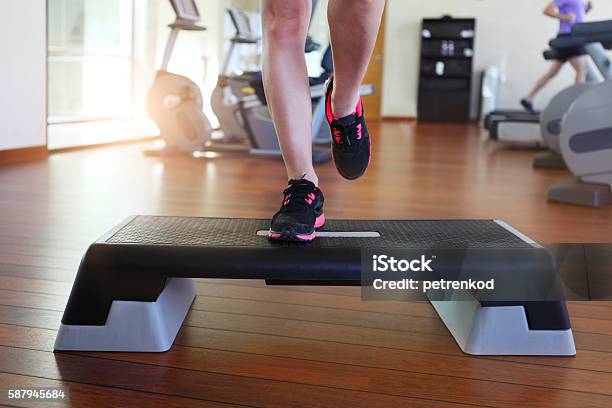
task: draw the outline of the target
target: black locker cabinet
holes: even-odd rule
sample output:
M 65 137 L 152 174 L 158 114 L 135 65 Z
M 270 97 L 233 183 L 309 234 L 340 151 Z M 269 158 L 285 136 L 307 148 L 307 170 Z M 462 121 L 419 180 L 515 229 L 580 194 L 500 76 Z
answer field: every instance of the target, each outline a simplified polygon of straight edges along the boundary
M 471 99 L 475 28 L 476 23 L 475 19 L 456 19 L 449 17 L 444 17 L 440 19 L 424 19 L 422 23 L 419 85 L 418 92 L 418 120 L 425 122 L 466 122 L 470 120 L 470 103 Z

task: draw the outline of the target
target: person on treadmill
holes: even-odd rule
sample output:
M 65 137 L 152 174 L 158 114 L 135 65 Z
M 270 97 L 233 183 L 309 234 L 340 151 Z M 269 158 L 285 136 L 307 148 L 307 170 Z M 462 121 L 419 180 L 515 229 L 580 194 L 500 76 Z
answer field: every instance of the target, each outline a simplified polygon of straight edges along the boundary
M 554 78 L 560 71 L 566 62 L 569 62 L 576 72 L 575 83 L 582 83 L 586 81 L 587 69 L 587 65 L 586 58 L 582 55 L 576 55 L 575 52 L 557 50 L 558 56 L 552 63 L 547 72 L 538 80 L 529 94 L 519 102 L 525 109 L 531 113 L 535 113 L 533 102 L 538 92 Z M 548 4 L 544 11 L 544 15 L 560 20 L 560 25 L 558 37 L 567 36 L 571 34 L 572 28 L 575 24 L 583 22 L 585 16 L 593 7 L 592 1 L 588 0 L 555 0 Z
M 315 238 L 315 231 L 326 223 L 323 211 L 324 199 L 312 161 L 311 126 L 312 109 L 307 70 L 303 52 L 312 8 L 312 0 L 262 0 L 263 51 L 263 77 L 265 90 L 289 179 L 280 210 L 273 216 L 268 237 L 275 240 L 310 242 Z M 325 85 L 326 114 L 332 133 L 332 150 L 334 163 L 341 176 L 349 180 L 359 179 L 365 172 L 370 162 L 371 142 L 364 116 L 364 111 L 359 94 L 359 89 L 369 63 L 375 44 L 386 0 L 329 0 L 327 15 L 329 25 L 335 75 Z

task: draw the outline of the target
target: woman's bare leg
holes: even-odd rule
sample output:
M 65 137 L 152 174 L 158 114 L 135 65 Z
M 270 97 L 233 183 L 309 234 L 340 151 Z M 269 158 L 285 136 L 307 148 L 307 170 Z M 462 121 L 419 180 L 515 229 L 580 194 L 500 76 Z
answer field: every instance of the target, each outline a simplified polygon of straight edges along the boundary
M 534 99 L 539 91 L 552 79 L 557 75 L 563 66 L 564 62 L 555 60 L 552 63 L 549 69 L 536 83 L 531 91 L 525 99 L 529 102 L 533 102 Z
M 577 84 L 586 82 L 588 67 L 585 57 L 577 57 L 569 60 L 569 62 L 576 72 L 576 78 L 575 80 Z
M 337 118 L 349 115 L 355 111 L 359 96 L 358 91 L 368 66 L 375 44 L 386 0 L 329 0 L 328 15 L 334 64 L 334 87 L 332 97 L 332 111 Z
M 263 0 L 262 10 L 264 43 L 263 58 L 263 74 L 265 90 L 283 156 L 289 179 L 298 179 L 305 178 L 318 185 L 318 180 L 312 161 L 312 145 L 311 132 L 312 110 L 307 70 L 304 55 L 304 49 L 312 6 L 312 0 Z

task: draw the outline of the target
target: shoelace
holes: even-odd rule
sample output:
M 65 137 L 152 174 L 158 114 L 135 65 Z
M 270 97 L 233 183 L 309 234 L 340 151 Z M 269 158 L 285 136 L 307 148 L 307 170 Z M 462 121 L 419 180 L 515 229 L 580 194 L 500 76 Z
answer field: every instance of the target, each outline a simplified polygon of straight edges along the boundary
M 284 196 L 283 208 L 288 210 L 293 209 L 301 209 L 307 206 L 312 205 L 316 198 L 316 194 L 311 186 L 302 184 L 293 184 L 283 191 Z
M 337 122 L 333 123 L 333 128 L 332 133 L 337 144 L 349 148 L 358 141 L 362 139 L 362 126 L 360 122 L 355 117 L 355 120 L 349 124 L 343 124 Z M 355 139 L 351 141 L 351 136 L 353 136 L 356 135 Z

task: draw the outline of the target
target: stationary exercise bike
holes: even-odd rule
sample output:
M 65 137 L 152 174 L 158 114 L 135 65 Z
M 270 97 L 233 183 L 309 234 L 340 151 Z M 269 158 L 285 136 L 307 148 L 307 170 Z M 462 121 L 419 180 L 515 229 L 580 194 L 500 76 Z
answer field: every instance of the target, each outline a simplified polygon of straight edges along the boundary
M 191 80 L 184 76 L 168 72 L 168 67 L 179 32 L 183 30 L 188 31 L 203 31 L 207 29 L 197 24 L 200 20 L 198 9 L 193 0 L 169 0 L 176 15 L 175 21 L 169 25 L 171 31 L 165 49 L 161 66 L 156 75 L 155 80 L 149 92 L 147 102 L 149 114 L 155 122 L 165 143 L 165 147 L 160 150 L 149 150 L 144 153 L 151 155 L 165 155 L 181 153 L 189 153 L 203 149 L 209 141 L 212 133 L 212 126 L 203 111 L 203 98 L 199 87 Z

